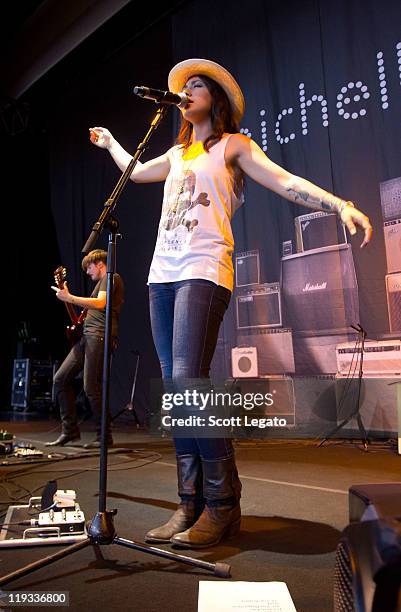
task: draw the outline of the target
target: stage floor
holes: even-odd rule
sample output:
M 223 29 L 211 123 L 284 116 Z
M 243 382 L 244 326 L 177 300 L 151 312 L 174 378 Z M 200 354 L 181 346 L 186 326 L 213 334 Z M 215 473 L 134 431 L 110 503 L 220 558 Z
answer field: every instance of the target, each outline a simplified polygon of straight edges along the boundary
M 240 535 L 205 551 L 175 551 L 211 562 L 222 561 L 231 565 L 233 581 L 282 581 L 286 583 L 298 611 L 330 612 L 333 607 L 332 598 L 335 551 L 341 532 L 348 525 L 348 488 L 356 483 L 400 482 L 400 458 L 393 443 L 373 443 L 365 453 L 357 443 L 336 440 L 318 448 L 316 441 L 246 441 L 235 442 L 239 472 L 243 485 L 242 505 L 243 517 Z M 207 572 L 114 545 L 101 547 L 104 559 L 97 558 L 91 546 L 6 586 L 2 590 L 69 591 L 71 612 L 106 610 L 156 612 L 196 612 L 199 580 L 219 580 Z M 119 537 L 142 541 L 147 530 L 167 520 L 176 506 L 176 470 L 172 442 L 166 438 L 156 438 L 134 428 L 131 420 L 116 424 L 113 430 L 115 445 L 109 456 L 108 487 L 108 510 L 116 508 L 115 527 Z M 79 446 L 93 438 L 90 424 L 85 422 L 81 442 L 75 446 L 57 449 L 52 462 L 24 462 L 17 465 L 2 464 L 2 510 L 6 512 L 8 505 L 26 502 L 30 491 L 39 496 L 48 480 L 56 479 L 60 489 L 74 489 L 86 518 L 91 518 L 98 509 L 98 453 L 85 451 Z M 16 442 L 29 442 L 40 449 L 46 449 L 44 442 L 54 439 L 59 431 L 59 424 L 53 420 L 27 418 L 0 422 L 0 429 L 7 429 L 16 435 Z M 23 565 L 60 550 L 61 546 L 0 548 L 1 576 Z

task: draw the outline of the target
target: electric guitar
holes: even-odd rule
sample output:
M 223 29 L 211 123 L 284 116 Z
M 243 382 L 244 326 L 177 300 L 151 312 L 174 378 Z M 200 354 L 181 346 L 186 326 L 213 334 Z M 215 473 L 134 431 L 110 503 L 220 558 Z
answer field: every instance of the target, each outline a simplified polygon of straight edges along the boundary
M 66 334 L 71 346 L 80 340 L 83 334 L 83 326 L 85 318 L 87 314 L 87 309 L 83 309 L 79 315 L 77 313 L 73 305 L 68 302 L 64 302 L 67 311 L 72 324 L 66 327 Z M 56 285 L 59 289 L 63 289 L 66 280 L 67 272 L 65 267 L 59 266 L 54 272 L 54 278 Z

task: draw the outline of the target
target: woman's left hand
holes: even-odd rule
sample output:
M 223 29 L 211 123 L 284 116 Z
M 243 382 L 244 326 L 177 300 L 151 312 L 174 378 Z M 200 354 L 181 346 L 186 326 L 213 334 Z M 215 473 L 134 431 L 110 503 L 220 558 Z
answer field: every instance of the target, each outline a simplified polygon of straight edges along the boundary
M 364 239 L 361 245 L 361 249 L 368 244 L 371 239 L 373 230 L 368 217 L 358 209 L 349 205 L 344 207 L 340 215 L 341 220 L 346 226 L 351 235 L 355 235 L 357 231 L 356 225 L 360 227 L 364 232 Z

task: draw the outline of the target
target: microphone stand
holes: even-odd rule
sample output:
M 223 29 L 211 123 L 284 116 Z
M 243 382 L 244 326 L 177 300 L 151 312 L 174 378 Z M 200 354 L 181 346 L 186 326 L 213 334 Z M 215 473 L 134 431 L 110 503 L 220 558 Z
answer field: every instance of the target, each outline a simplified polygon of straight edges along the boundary
M 360 358 L 358 380 L 358 387 L 356 405 L 354 411 L 339 424 L 319 443 L 319 447 L 323 445 L 326 441 L 337 433 L 341 429 L 345 426 L 354 418 L 356 418 L 364 450 L 367 451 L 369 442 L 362 420 L 360 413 L 360 402 L 363 373 L 364 346 L 367 333 L 359 323 L 355 326 L 351 325 L 352 328 L 357 331 L 360 337 Z
M 99 480 L 99 502 L 98 511 L 88 524 L 87 538 L 69 546 L 58 552 L 22 567 L 0 578 L 0 585 L 4 585 L 91 545 L 95 547 L 95 553 L 100 553 L 98 546 L 115 544 L 189 565 L 213 572 L 215 576 L 226 578 L 230 577 L 230 566 L 222 562 L 212 563 L 177 554 L 142 543 L 136 542 L 117 536 L 114 526 L 113 517 L 118 513 L 116 509 L 110 511 L 106 510 L 107 486 L 107 461 L 108 457 L 107 440 L 107 421 L 109 417 L 109 404 L 111 349 L 111 337 L 113 282 L 115 269 L 116 249 L 116 239 L 118 232 L 118 222 L 112 215 L 118 199 L 127 183 L 138 160 L 144 151 L 151 136 L 167 112 L 168 106 L 161 104 L 158 109 L 148 131 L 143 140 L 138 146 L 134 155 L 105 204 L 102 213 L 93 227 L 90 235 L 82 251 L 85 255 L 90 251 L 105 226 L 109 228 L 109 235 L 107 265 L 107 292 L 105 337 L 102 390 L 102 412 Z

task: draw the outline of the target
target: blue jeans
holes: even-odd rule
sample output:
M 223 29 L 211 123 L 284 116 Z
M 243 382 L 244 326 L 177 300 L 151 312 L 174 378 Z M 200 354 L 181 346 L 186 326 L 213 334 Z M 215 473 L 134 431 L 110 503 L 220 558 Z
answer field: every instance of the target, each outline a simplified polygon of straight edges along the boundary
M 210 281 L 201 279 L 191 279 L 167 283 L 152 283 L 149 287 L 151 324 L 153 337 L 164 380 L 178 381 L 184 379 L 208 378 L 212 359 L 216 345 L 220 325 L 230 300 L 231 294 L 229 290 Z M 177 455 L 198 454 L 204 459 L 210 460 L 227 458 L 233 455 L 231 439 L 189 438 L 174 438 Z

